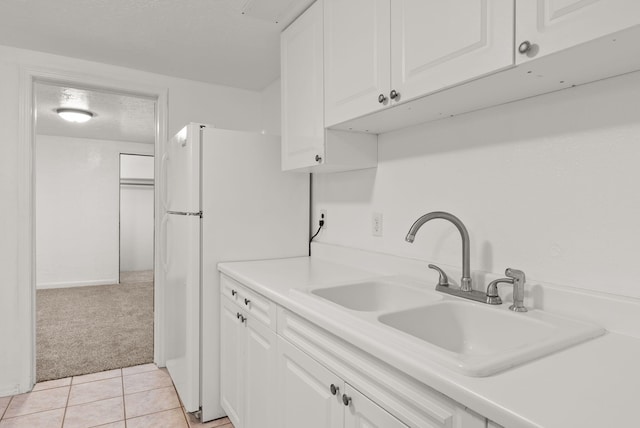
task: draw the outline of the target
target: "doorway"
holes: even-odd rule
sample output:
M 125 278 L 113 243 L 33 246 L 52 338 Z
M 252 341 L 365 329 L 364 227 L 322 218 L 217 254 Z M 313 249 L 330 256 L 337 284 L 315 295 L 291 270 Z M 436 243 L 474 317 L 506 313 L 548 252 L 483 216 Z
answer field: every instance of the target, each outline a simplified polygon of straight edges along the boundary
M 154 361 L 154 293 L 153 270 L 154 194 L 153 187 L 145 195 L 151 206 L 144 216 L 146 224 L 140 225 L 147 240 L 129 246 L 150 248 L 145 260 L 133 260 L 135 268 L 144 269 L 147 277 L 127 278 L 123 283 L 121 272 L 121 210 L 122 180 L 120 175 L 122 154 L 145 156 L 152 171 L 157 135 L 157 98 L 60 82 L 35 80 L 33 84 L 35 120 L 34 124 L 35 264 L 35 331 L 36 381 L 50 380 L 142 364 Z M 133 242 L 138 229 L 135 224 L 126 238 Z M 85 116 L 65 120 L 62 113 L 73 113 Z M 131 255 L 127 255 L 126 262 L 131 262 Z

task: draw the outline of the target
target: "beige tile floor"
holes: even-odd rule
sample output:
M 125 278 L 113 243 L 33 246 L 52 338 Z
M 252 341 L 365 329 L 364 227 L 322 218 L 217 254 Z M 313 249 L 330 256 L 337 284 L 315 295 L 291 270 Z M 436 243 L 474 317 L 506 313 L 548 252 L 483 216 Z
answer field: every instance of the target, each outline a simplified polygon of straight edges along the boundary
M 109 428 L 215 428 L 234 428 L 227 418 L 201 424 L 190 415 L 184 412 L 171 379 L 165 369 L 159 369 L 153 364 L 137 366 L 39 383 L 34 388 L 32 392 L 10 397 L 0 397 L 0 428 L 88 428 L 92 427 Z

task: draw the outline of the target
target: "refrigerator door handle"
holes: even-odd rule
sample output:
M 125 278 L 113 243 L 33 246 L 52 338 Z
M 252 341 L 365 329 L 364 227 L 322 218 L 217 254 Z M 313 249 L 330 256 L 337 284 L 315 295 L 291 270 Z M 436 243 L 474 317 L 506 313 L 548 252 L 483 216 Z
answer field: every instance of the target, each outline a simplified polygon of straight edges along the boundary
M 202 218 L 202 211 L 196 212 L 189 212 L 171 211 L 167 211 L 167 214 L 177 215 L 188 216 L 196 216 Z
M 168 223 L 169 219 L 166 215 L 162 220 L 160 229 L 161 231 L 161 263 L 164 273 L 167 273 L 168 269 L 168 245 L 169 247 L 168 238 Z
M 167 171 L 169 160 L 168 153 L 164 153 L 161 159 L 160 172 L 161 181 L 160 182 L 161 202 L 162 206 L 165 210 L 168 206 L 169 201 L 168 180 L 168 176 Z

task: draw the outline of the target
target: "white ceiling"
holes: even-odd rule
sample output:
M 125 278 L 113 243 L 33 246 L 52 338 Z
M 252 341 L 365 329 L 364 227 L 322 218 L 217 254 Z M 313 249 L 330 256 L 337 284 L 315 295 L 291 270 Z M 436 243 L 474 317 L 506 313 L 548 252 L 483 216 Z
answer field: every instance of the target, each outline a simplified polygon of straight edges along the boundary
M 52 53 L 206 82 L 260 91 L 280 75 L 279 33 L 314 0 L 0 0 L 0 44 Z
M 155 100 L 93 90 L 80 89 L 37 82 L 34 89 L 36 105 L 36 134 L 117 141 L 137 142 L 153 144 L 155 140 Z M 96 115 L 86 123 L 69 123 L 58 116 L 55 110 L 62 107 L 88 110 Z

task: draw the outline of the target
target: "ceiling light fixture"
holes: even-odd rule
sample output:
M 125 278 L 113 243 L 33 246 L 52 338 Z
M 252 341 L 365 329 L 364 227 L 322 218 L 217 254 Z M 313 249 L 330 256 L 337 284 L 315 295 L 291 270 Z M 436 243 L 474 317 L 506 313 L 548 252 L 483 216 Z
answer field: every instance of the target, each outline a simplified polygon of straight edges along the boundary
M 71 108 L 59 108 L 55 111 L 60 117 L 67 121 L 77 123 L 83 123 L 89 121 L 93 116 L 94 118 L 94 113 L 86 110 Z

